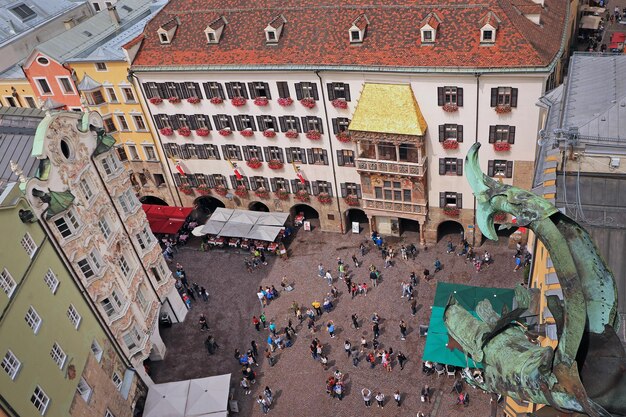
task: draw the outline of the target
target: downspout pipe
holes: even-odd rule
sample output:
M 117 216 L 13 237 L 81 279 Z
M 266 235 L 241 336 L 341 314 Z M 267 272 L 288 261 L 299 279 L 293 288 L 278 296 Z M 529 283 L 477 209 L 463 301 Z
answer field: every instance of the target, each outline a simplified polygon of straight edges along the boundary
M 477 143 L 479 134 L 479 122 L 480 82 L 481 73 L 476 72 L 474 75 L 476 79 L 476 99 L 475 122 L 475 138 L 474 142 Z M 473 227 L 472 240 L 472 247 L 476 247 L 476 214 L 477 204 L 476 197 L 473 193 L 473 218 L 472 223 Z
M 332 130 L 330 125 L 328 121 L 328 112 L 325 93 L 324 85 L 322 77 L 320 75 L 320 71 L 315 71 L 315 73 L 318 78 L 320 82 L 320 87 L 325 117 L 326 126 L 329 138 L 330 155 L 330 159 L 332 168 L 333 176 L 333 184 L 337 187 L 337 179 L 335 163 L 335 155 L 332 144 L 331 135 Z M 345 233 L 343 218 L 340 205 L 340 188 L 337 188 L 337 197 L 335 198 L 338 211 L 339 215 L 341 234 Z

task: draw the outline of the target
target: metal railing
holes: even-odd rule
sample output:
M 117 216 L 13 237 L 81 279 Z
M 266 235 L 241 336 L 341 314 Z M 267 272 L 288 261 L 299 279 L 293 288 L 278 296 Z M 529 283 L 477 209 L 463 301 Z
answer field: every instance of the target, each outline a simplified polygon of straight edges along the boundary
M 426 171 L 426 158 L 424 158 L 422 163 L 405 162 L 397 161 L 389 161 L 361 158 L 356 158 L 356 164 L 357 170 L 379 172 L 379 173 L 398 174 L 410 176 L 424 176 Z
M 396 201 L 391 201 L 387 200 L 366 198 L 362 198 L 364 208 L 387 211 L 392 212 L 404 213 L 419 214 L 426 214 L 426 208 L 424 204 Z

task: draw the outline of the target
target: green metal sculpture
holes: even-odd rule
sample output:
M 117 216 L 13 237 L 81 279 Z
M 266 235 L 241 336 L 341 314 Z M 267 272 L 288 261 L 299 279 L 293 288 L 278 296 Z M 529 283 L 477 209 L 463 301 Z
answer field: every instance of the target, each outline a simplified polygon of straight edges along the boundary
M 480 321 L 451 299 L 444 314 L 444 321 L 451 337 L 458 342 L 466 353 L 483 364 L 485 372 L 484 383 L 478 385 L 484 390 L 507 395 L 515 399 L 548 405 L 560 411 L 574 411 L 593 416 L 613 416 L 626 414 L 626 356 L 617 334 L 617 292 L 615 279 L 586 231 L 544 199 L 524 190 L 497 182 L 482 173 L 478 160 L 480 144 L 475 143 L 466 157 L 466 176 L 474 192 L 477 202 L 477 223 L 484 235 L 491 239 L 497 239 L 492 217 L 498 212 L 505 212 L 516 216 L 518 226 L 528 227 L 538 236 L 549 252 L 563 292 L 563 302 L 556 296 L 548 296 L 547 304 L 556 321 L 558 344 L 555 350 L 532 343 L 516 320 L 528 305 L 529 297 L 521 287 L 516 290 L 518 300 L 523 307 L 499 316 L 487 301 L 482 302 L 477 310 Z

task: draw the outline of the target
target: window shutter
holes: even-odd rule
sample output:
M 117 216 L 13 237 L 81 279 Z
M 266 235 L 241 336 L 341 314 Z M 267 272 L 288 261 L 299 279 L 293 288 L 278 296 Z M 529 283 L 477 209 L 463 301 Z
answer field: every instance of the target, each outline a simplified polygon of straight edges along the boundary
M 444 87 L 438 87 L 437 90 L 438 106 L 443 106 L 445 103 L 444 91 Z
M 333 134 L 337 134 L 339 130 L 338 124 L 338 120 L 337 118 L 333 118 L 332 121 Z
M 171 146 L 172 152 L 174 157 L 179 157 L 180 153 L 180 148 L 178 144 L 171 144 Z
M 328 100 L 331 101 L 335 99 L 334 83 L 327 83 L 328 96 Z
M 157 83 L 157 89 L 159 93 L 159 97 L 166 99 L 171 97 L 170 91 L 168 87 L 167 88 L 167 83 Z
M 341 196 L 342 198 L 346 198 L 347 196 L 347 190 L 346 183 L 342 183 L 340 184 L 341 188 Z
M 319 100 L 319 96 L 318 92 L 317 85 L 316 83 L 311 83 L 312 90 L 312 94 L 315 101 Z
M 208 159 L 208 153 L 206 147 L 206 145 L 196 145 L 197 154 L 199 159 Z
M 286 161 L 287 163 L 291 163 L 293 161 L 292 154 L 292 148 L 287 148 L 285 149 L 286 153 Z
M 146 83 L 148 82 L 142 84 L 145 95 L 147 99 L 153 98 L 152 92 L 150 88 L 149 87 L 150 83 Z
M 158 114 L 154 116 L 154 121 L 156 125 L 157 129 L 161 129 L 164 127 L 161 119 L 161 115 L 159 114 Z
M 276 149 L 278 150 L 278 156 L 280 161 L 284 163 L 284 158 L 283 149 L 281 148 Z
M 490 177 L 493 177 L 494 175 L 494 168 L 495 164 L 494 160 L 489 160 L 488 163 L 488 171 L 487 175 Z
M 518 88 L 512 88 L 511 91 L 511 107 L 513 107 L 513 108 L 517 107 L 518 97 Z
M 298 189 L 298 180 L 294 179 L 292 181 L 291 179 L 291 184 L 293 192 L 294 193 L 296 193 Z
M 265 160 L 268 161 L 271 159 L 270 156 L 270 147 L 267 147 L 263 148 L 263 149 L 265 157 Z
M 263 178 L 264 188 L 267 190 L 271 189 L 270 188 L 269 183 L 269 179 L 264 177 Z
M 284 180 L 284 187 L 285 191 L 290 192 L 290 185 L 288 180 Z
M 445 207 L 446 203 L 445 205 L 446 200 L 445 196 L 445 192 L 440 192 L 439 195 L 439 204 L 440 208 L 441 208 Z
M 494 125 L 490 126 L 489 127 L 489 143 L 495 143 L 496 139 L 496 126 L 492 126 Z
M 297 100 L 301 100 L 303 98 L 302 85 L 301 83 L 295 83 L 296 96 Z
M 456 172 L 458 176 L 462 176 L 463 174 L 463 159 L 457 159 L 456 168 Z
M 215 185 L 215 180 L 213 175 L 207 175 L 206 177 L 207 185 L 212 188 L 215 188 L 216 184 Z
M 303 131 L 301 126 L 300 119 L 296 117 L 294 117 L 295 125 L 296 125 L 296 129 L 298 133 L 302 133 L 302 131 Z
M 228 115 L 227 114 L 227 119 L 228 127 L 232 129 L 234 128 L 233 120 L 232 116 Z
M 307 149 L 306 151 L 310 165 L 311 164 L 315 163 L 313 155 L 313 150 L 311 149 Z
M 271 190 L 272 192 L 276 192 L 277 190 L 277 183 L 276 178 L 271 178 L 270 180 L 271 186 Z
M 318 181 L 313 181 L 312 184 L 312 194 L 316 196 L 319 194 L 319 190 Z
M 238 146 L 236 146 L 235 150 L 237 157 L 238 160 L 242 160 L 241 152 L 241 148 Z
M 463 107 L 463 88 L 461 88 L 457 87 L 457 106 L 459 107 Z
M 227 145 L 221 145 L 222 149 L 222 153 L 223 155 L 225 160 L 231 159 L 229 157 L 228 149 L 227 151 Z
M 359 198 L 363 197 L 362 196 L 361 187 L 358 183 L 356 186 L 357 196 Z
M 190 129 L 195 130 L 198 128 L 196 117 L 196 115 L 188 115 L 187 118 L 188 124 Z
M 332 183 L 328 182 L 327 185 L 328 183 L 328 192 L 330 197 L 333 197 L 334 196 Z
M 243 181 L 245 186 L 246 186 L 246 189 L 250 190 L 250 182 L 248 177 L 246 176 L 244 176 L 242 180 Z
M 176 186 L 180 186 L 181 185 L 181 181 L 180 174 L 173 174 L 173 178 Z
M 263 82 L 266 94 L 266 96 L 268 100 L 271 99 L 271 93 L 269 85 L 269 83 Z
M 343 85 L 344 89 L 345 99 L 347 101 L 351 101 L 350 91 L 350 87 L 349 84 L 345 83 Z
M 254 191 L 258 189 L 258 185 L 257 180 L 258 177 L 252 177 L 250 182 L 251 188 Z
M 321 118 L 317 117 L 316 118 L 318 123 L 317 124 L 318 128 L 319 126 L 319 132 L 323 134 L 324 133 L 323 122 Z
M 263 116 L 257 116 L 257 123 L 259 127 L 259 130 L 262 131 L 266 130 L 266 126 L 264 120 L 263 121 Z
M 445 125 L 439 125 L 439 142 L 443 142 L 445 139 Z
M 286 128 L 285 118 L 284 116 L 280 116 L 279 118 L 279 122 L 280 130 L 281 132 L 285 132 L 289 129 Z
M 216 161 L 222 159 L 220 158 L 219 149 L 217 145 L 207 145 L 210 146 L 214 153 Z
M 243 97 L 247 99 L 249 98 L 248 92 L 246 87 L 246 83 L 242 82 L 240 84 L 242 88 L 241 89 Z
M 209 83 L 207 82 L 203 83 L 203 85 L 202 83 L 205 94 L 205 95 L 207 99 L 213 98 L 211 91 L 209 87 Z
M 278 125 L 277 118 L 275 116 L 271 116 L 273 128 L 277 131 L 278 131 Z
M 230 177 L 232 188 L 232 189 L 236 189 L 237 185 L 237 179 L 235 175 L 231 175 Z
M 223 99 L 227 98 L 226 97 L 224 93 L 223 86 L 222 87 L 221 83 L 217 83 L 218 87 L 219 97 Z
M 303 148 L 295 148 L 297 149 L 302 153 L 302 157 L 303 161 L 302 162 L 306 164 L 307 162 L 307 153 L 305 149 Z M 313 162 L 312 157 L 309 157 L 308 162 L 310 164 L 314 163 Z
M 249 82 L 248 85 L 250 93 L 250 97 L 251 99 L 255 99 L 257 96 L 257 91 L 254 87 L 255 82 Z
M 508 143 L 513 144 L 515 143 L 515 139 L 516 127 L 514 126 L 509 126 L 509 136 Z
M 329 164 L 328 158 L 328 154 L 326 149 L 323 149 L 322 153 L 323 161 L 324 164 L 327 165 Z
M 193 174 L 188 176 L 188 180 L 191 186 L 193 187 L 197 187 L 198 185 L 198 181 L 195 175 L 194 176 Z
M 177 87 L 178 97 L 182 99 L 186 99 L 190 97 L 189 93 L 189 89 L 187 87 L 187 83 L 177 83 Z
M 445 175 L 446 173 L 446 167 L 445 158 L 439 158 L 439 175 Z
M 219 119 L 220 118 L 216 115 L 214 115 L 212 116 L 214 123 L 216 131 L 221 129 L 221 125 Z
M 513 161 L 507 161 L 506 166 L 506 178 L 512 178 L 513 174 Z
M 164 143 L 163 146 L 165 153 L 168 158 L 172 158 L 175 157 L 175 156 L 172 150 L 171 143 Z
M 184 145 L 180 147 L 180 149 L 182 156 L 183 159 L 191 159 L 191 153 L 188 147 L 191 145 Z M 193 146 L 192 144 L 191 146 Z
M 236 125 L 236 130 L 240 131 L 244 129 L 243 128 L 241 120 L 241 115 L 235 115 L 234 117 L 235 127 Z
M 462 209 L 463 207 L 462 193 L 456 193 L 457 199 L 457 200 L 456 204 L 457 208 Z
M 340 166 L 344 166 L 344 161 L 343 154 L 342 150 L 337 150 L 337 165 Z
M 234 94 L 231 82 L 226 82 L 228 83 L 225 83 L 226 87 L 227 95 L 228 93 L 228 98 L 230 99 L 234 98 Z
M 285 81 L 279 81 L 281 82 L 277 82 L 277 86 L 280 98 L 286 98 L 290 96 L 289 92 L 288 83 Z
M 308 132 L 309 130 L 308 121 L 307 123 L 307 118 L 306 116 L 302 116 L 301 118 L 302 122 L 302 128 L 304 132 Z
M 497 103 L 498 88 L 491 88 L 491 102 L 490 107 L 496 107 Z
M 457 142 L 462 143 L 463 141 L 463 125 L 457 125 Z

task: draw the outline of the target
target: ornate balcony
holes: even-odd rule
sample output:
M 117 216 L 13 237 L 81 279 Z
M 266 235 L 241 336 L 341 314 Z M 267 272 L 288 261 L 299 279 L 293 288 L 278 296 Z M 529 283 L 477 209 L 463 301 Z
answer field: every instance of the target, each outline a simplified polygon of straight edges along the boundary
M 381 160 L 362 158 L 356 158 L 356 166 L 358 171 L 363 171 L 380 173 L 385 174 L 423 177 L 426 172 L 426 158 L 423 158 L 421 163 L 394 161 Z
M 383 200 L 368 198 L 362 198 L 363 204 L 365 209 L 369 209 L 400 213 L 405 213 L 426 215 L 427 212 L 425 204 L 411 203 L 407 202 Z

